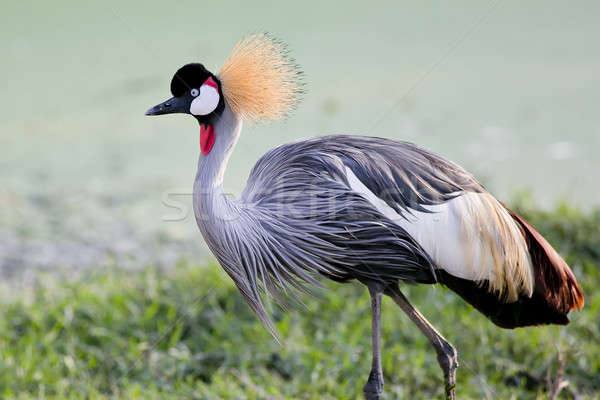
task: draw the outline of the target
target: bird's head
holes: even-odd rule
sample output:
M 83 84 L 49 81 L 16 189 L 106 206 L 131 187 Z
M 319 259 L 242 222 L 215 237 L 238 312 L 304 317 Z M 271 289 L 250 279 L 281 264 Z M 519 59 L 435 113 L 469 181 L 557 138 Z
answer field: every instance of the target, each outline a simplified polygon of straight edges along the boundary
M 208 154 L 212 148 L 215 138 L 213 126 L 215 117 L 219 116 L 224 110 L 224 102 L 220 80 L 200 63 L 191 63 L 183 66 L 175 73 L 171 81 L 170 89 L 173 97 L 149 109 L 145 115 L 159 115 L 175 113 L 183 113 L 193 115 L 200 123 L 201 131 L 200 141 L 202 153 Z
M 276 120 L 288 115 L 298 102 L 302 92 L 301 74 L 294 61 L 289 56 L 284 44 L 267 34 L 263 33 L 248 36 L 239 42 L 229 56 L 216 76 L 201 64 L 193 63 L 185 65 L 176 72 L 171 81 L 171 92 L 173 97 L 149 109 L 145 115 L 159 115 L 175 113 L 183 113 L 193 115 L 200 124 L 200 142 L 202 154 L 207 154 L 211 151 L 215 138 L 214 124 L 227 106 L 242 119 L 247 121 Z

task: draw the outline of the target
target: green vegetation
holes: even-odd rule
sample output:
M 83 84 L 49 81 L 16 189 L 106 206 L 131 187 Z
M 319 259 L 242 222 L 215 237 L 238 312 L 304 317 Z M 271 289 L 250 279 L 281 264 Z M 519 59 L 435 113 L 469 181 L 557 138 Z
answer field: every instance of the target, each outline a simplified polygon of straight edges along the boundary
M 328 285 L 332 290 L 323 291 L 321 298 L 305 298 L 306 308 L 296 307 L 285 313 L 273 306 L 273 314 L 281 334 L 282 347 L 273 341 L 250 311 L 225 274 L 215 265 L 204 267 L 182 263 L 168 273 L 149 268 L 138 273 L 111 267 L 67 279 L 53 274 L 39 276 L 38 283 L 0 307 L 0 397 L 10 399 L 97 399 L 102 398 L 137 399 L 341 399 L 358 398 L 370 367 L 370 323 L 368 294 L 360 285 Z M 554 212 L 533 212 L 524 200 L 517 207 L 570 262 L 586 293 L 586 306 L 582 312 L 573 313 L 570 326 L 503 330 L 496 327 L 444 287 L 406 287 L 407 296 L 457 347 L 460 360 L 457 389 L 460 399 L 548 399 L 546 375 L 556 376 L 558 351 L 565 361 L 564 378 L 571 383 L 559 398 L 591 399 L 600 397 L 600 290 L 600 269 L 600 211 L 585 213 L 560 205 Z M 417 399 L 442 398 L 442 376 L 428 343 L 395 305 L 386 298 L 383 312 L 384 362 L 387 399 Z

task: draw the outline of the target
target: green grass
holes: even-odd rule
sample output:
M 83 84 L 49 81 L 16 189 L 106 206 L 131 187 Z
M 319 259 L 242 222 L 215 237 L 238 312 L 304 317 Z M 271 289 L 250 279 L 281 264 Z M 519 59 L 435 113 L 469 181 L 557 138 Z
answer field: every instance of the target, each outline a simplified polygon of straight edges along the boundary
M 295 307 L 286 313 L 274 306 L 273 314 L 281 334 L 282 346 L 274 342 L 250 311 L 225 274 L 216 265 L 200 266 L 182 263 L 168 273 L 149 268 L 138 273 L 109 268 L 75 277 L 39 276 L 37 284 L 0 307 L 0 397 L 10 399 L 96 399 L 107 398 L 132 399 L 358 399 L 370 367 L 370 314 L 368 294 L 361 285 L 330 285 L 320 298 L 305 298 L 306 308 Z M 572 323 L 566 327 L 548 327 L 508 330 L 497 328 L 451 292 L 441 287 L 423 286 L 405 287 L 407 296 L 458 349 L 460 364 L 457 387 L 459 399 L 547 399 L 545 376 L 548 371 L 555 376 L 559 349 L 566 359 L 565 378 L 581 399 L 600 398 L 600 292 L 596 289 L 600 284 L 600 211 L 585 214 L 562 205 L 554 212 L 532 212 L 525 200 L 517 207 L 567 258 L 584 287 L 587 304 L 582 312 L 572 314 Z M 385 399 L 416 399 L 443 398 L 441 373 L 430 345 L 394 304 L 386 298 L 383 315 Z M 573 398 L 572 392 L 563 391 L 560 398 Z

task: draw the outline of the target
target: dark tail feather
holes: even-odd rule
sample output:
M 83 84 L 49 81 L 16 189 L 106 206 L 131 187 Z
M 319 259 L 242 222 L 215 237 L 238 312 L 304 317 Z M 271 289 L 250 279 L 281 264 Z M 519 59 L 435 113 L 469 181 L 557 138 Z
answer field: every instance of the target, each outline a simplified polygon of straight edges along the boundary
M 488 285 L 475 282 L 450 275 L 439 269 L 439 282 L 450 288 L 481 312 L 497 325 L 504 328 L 512 328 L 535 325 L 552 324 L 566 325 L 569 321 L 567 314 L 571 309 L 581 309 L 584 304 L 583 294 L 580 286 L 567 264 L 545 239 L 526 221 L 518 215 L 507 209 L 513 218 L 520 226 L 525 237 L 534 270 L 535 281 L 534 294 L 530 297 L 522 296 L 515 302 L 507 303 L 498 298 L 497 294 L 490 291 Z
M 566 315 L 570 310 L 583 308 L 584 300 L 581 288 L 574 275 L 567 264 L 548 242 L 526 221 L 521 217 L 512 211 L 508 210 L 511 215 L 520 225 L 523 231 L 529 250 L 534 268 L 535 280 L 535 291 L 534 296 L 538 295 L 544 297 L 547 304 L 557 311 Z

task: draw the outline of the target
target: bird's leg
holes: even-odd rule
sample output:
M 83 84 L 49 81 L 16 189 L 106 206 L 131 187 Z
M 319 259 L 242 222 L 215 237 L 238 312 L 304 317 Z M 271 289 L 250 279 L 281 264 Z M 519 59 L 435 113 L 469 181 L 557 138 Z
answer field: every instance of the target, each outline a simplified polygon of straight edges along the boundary
M 381 343 L 380 326 L 381 306 L 382 294 L 384 290 L 383 284 L 375 282 L 368 282 L 367 284 L 371 298 L 372 324 L 372 366 L 367 383 L 363 386 L 363 392 L 366 400 L 379 400 L 383 390 L 384 383 L 381 362 Z
M 458 366 L 456 350 L 426 319 L 407 299 L 396 284 L 386 287 L 385 294 L 391 297 L 416 325 L 427 338 L 436 350 L 438 362 L 443 371 L 445 379 L 445 395 L 447 400 L 455 400 L 456 372 Z

